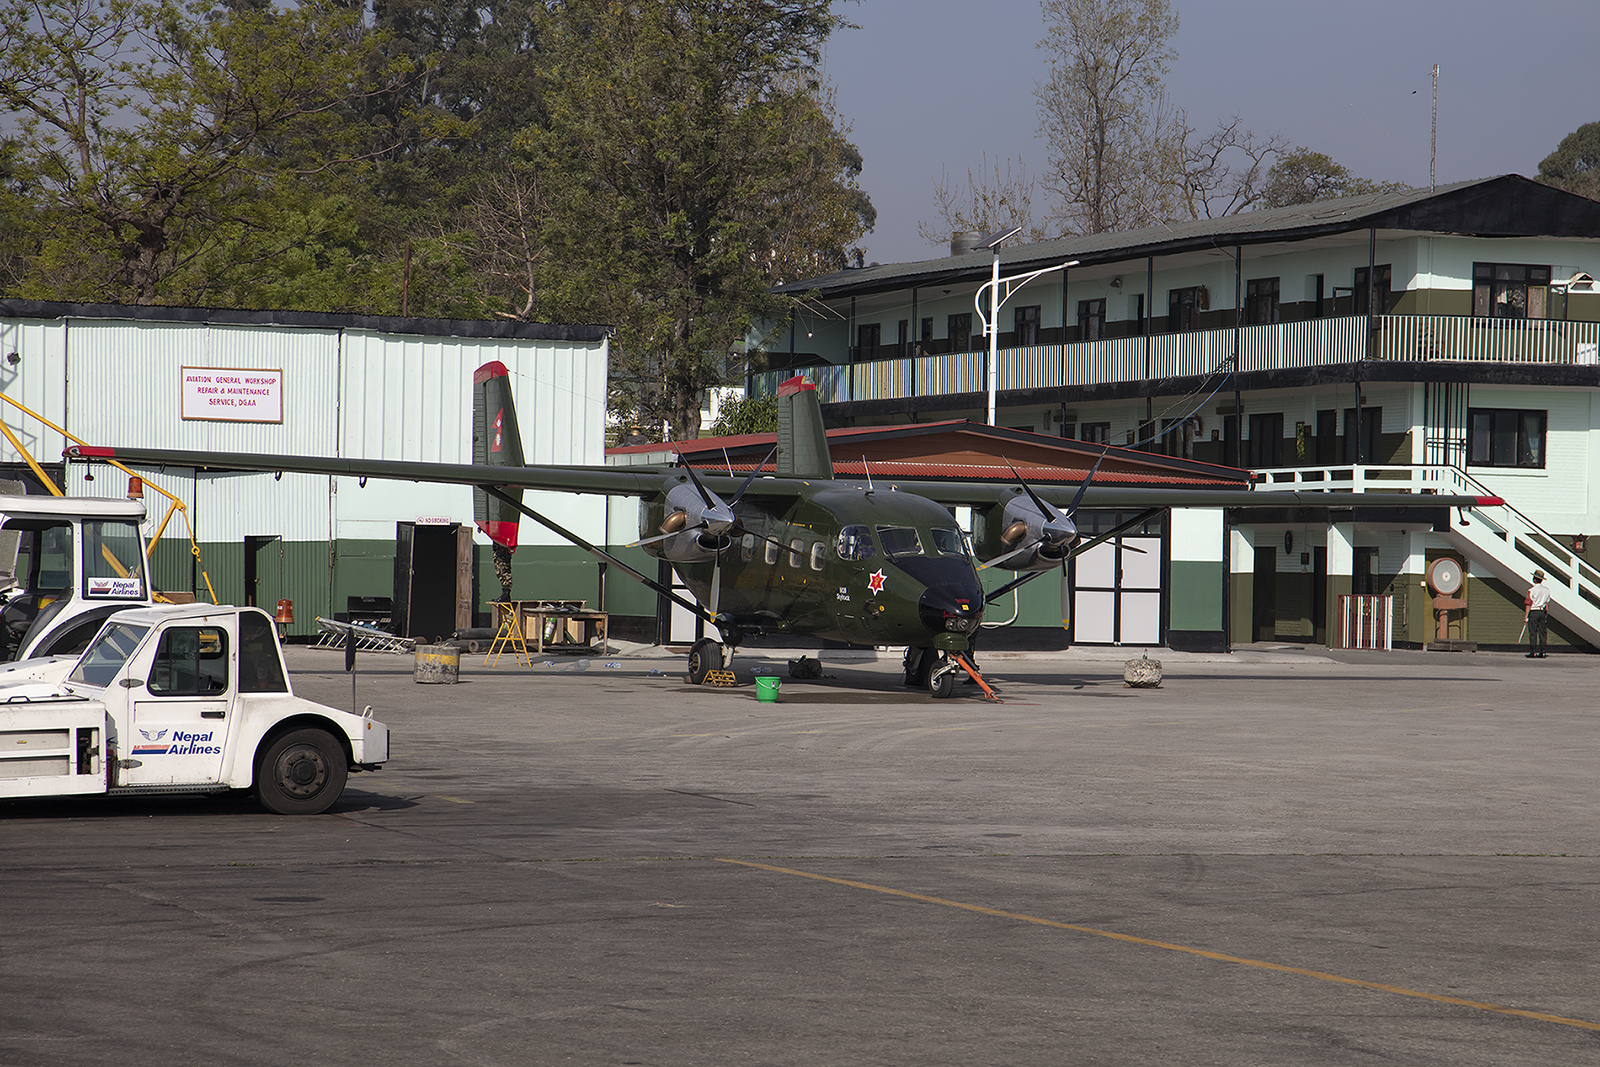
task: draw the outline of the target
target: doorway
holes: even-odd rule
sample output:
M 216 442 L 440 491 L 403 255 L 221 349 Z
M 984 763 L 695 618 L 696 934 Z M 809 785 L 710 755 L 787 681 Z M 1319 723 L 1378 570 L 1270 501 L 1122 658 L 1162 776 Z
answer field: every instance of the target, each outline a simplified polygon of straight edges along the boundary
M 392 617 L 395 634 L 432 640 L 473 625 L 473 549 L 471 529 L 458 524 L 425 524 L 402 522 L 397 524 Z
M 1254 554 L 1252 629 L 1254 642 L 1273 641 L 1276 635 L 1276 560 L 1277 548 L 1269 547 L 1256 547 Z
M 284 551 L 281 537 L 274 535 L 246 536 L 244 544 L 244 557 L 243 606 L 268 606 L 275 611 L 277 600 L 283 596 Z

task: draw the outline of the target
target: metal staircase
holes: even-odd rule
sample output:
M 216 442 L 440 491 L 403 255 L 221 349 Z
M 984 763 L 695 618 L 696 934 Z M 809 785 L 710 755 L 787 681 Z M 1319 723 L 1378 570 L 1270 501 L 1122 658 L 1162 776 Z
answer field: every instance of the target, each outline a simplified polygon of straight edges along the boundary
M 1477 568 L 1484 568 L 1513 589 L 1525 589 L 1535 568 L 1543 569 L 1551 595 L 1550 614 L 1579 637 L 1600 649 L 1600 574 L 1509 502 L 1498 506 L 1471 509 L 1464 517 L 1468 525 L 1452 524 L 1442 536 Z M 1498 495 L 1461 469 L 1452 465 L 1420 465 L 1412 466 L 1356 466 L 1260 470 L 1259 491 L 1300 490 L 1429 492 L 1487 496 Z

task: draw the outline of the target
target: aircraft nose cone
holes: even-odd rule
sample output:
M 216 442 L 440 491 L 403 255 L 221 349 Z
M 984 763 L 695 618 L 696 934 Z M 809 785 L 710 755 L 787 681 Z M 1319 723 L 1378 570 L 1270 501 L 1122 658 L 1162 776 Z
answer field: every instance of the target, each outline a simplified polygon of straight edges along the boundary
M 919 616 L 929 631 L 936 632 L 970 633 L 977 630 L 981 622 L 984 604 L 981 598 L 959 597 L 940 589 L 928 588 L 919 599 Z

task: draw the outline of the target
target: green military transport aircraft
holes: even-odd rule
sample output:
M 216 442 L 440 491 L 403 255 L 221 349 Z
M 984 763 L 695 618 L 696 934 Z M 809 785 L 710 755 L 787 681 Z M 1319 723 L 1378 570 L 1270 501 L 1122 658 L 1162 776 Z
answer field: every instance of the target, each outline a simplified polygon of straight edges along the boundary
M 723 640 L 702 639 L 688 654 L 692 679 L 729 665 L 736 647 L 750 634 L 786 634 L 868 645 L 906 647 L 906 683 L 948 697 L 961 670 L 981 683 L 970 653 L 987 604 L 1034 577 L 1060 570 L 1066 622 L 1066 560 L 1175 506 L 1243 508 L 1478 507 L 1503 503 L 1495 497 L 1361 493 L 1296 492 L 1092 486 L 1096 468 L 1077 486 L 1030 486 L 1024 482 L 836 480 L 815 385 L 795 376 L 778 390 L 779 426 L 771 475 L 761 463 L 745 476 L 702 473 L 687 465 L 619 467 L 525 466 L 507 369 L 494 361 L 475 373 L 475 461 L 472 465 L 80 446 L 68 450 L 69 460 L 112 458 L 130 464 L 238 471 L 292 472 L 471 485 L 477 489 L 476 522 L 498 547 L 515 549 L 519 517 L 525 514 L 682 605 L 718 630 Z M 523 489 L 642 497 L 640 548 L 674 565 L 696 600 L 692 603 L 522 502 Z M 1080 537 L 1072 515 L 1083 506 L 1145 509 L 1128 522 L 1086 541 Z M 970 544 L 948 507 L 967 504 L 988 514 L 979 543 Z M 1019 573 L 1017 578 L 986 595 L 978 573 L 989 566 Z

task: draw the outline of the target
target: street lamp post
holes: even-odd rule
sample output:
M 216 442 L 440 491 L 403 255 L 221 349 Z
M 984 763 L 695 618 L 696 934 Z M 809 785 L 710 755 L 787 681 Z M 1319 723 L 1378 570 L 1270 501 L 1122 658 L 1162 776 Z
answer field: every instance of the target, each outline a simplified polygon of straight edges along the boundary
M 1020 232 L 1020 226 L 984 239 L 979 245 L 993 252 L 992 280 L 979 287 L 974 299 L 975 310 L 988 338 L 987 397 L 987 425 L 996 425 L 996 414 L 998 379 L 998 316 L 1000 310 L 1013 295 L 1029 282 L 1043 274 L 1076 266 L 1079 261 L 1073 260 L 1025 273 L 1002 278 L 1000 274 L 999 245 Z M 989 311 L 985 316 L 983 301 L 985 291 L 990 292 Z

